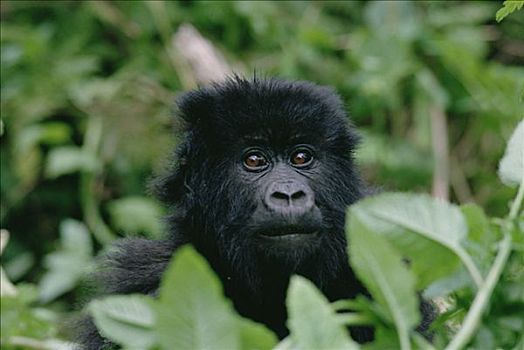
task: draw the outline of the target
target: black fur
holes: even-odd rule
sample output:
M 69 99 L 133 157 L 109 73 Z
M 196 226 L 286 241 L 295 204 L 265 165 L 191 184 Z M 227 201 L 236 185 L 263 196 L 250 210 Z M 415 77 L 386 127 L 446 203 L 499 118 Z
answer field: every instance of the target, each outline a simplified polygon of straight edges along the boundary
M 252 79 L 233 78 L 224 83 L 204 88 L 185 94 L 178 102 L 178 113 L 187 123 L 182 142 L 176 152 L 173 169 L 154 184 L 155 193 L 170 207 L 172 214 L 168 217 L 169 237 L 163 241 L 150 241 L 142 239 L 129 239 L 119 244 L 115 253 L 109 255 L 109 268 L 103 276 L 103 284 L 108 293 L 137 293 L 155 294 L 162 274 L 174 251 L 183 244 L 191 243 L 209 262 L 222 281 L 227 296 L 231 299 L 240 314 L 265 324 L 281 337 L 287 335 L 285 297 L 290 275 L 295 273 L 305 276 L 314 282 L 331 301 L 367 293 L 349 267 L 344 230 L 345 209 L 369 192 L 354 165 L 353 154 L 359 138 L 350 125 L 340 98 L 330 89 L 305 82 L 292 82 L 274 79 Z M 314 192 L 316 205 L 321 213 L 321 233 L 315 243 L 283 252 L 269 247 L 261 248 L 253 233 L 260 229 L 253 220 L 259 191 L 258 182 L 247 175 L 240 165 L 243 150 L 257 141 L 277 152 L 288 148 L 293 139 L 313 145 L 316 150 L 317 166 L 303 172 L 308 184 Z M 81 341 L 87 349 L 101 349 L 107 345 L 91 326 L 86 327 Z M 352 336 L 361 343 L 372 339 L 372 331 L 367 328 L 352 329 Z

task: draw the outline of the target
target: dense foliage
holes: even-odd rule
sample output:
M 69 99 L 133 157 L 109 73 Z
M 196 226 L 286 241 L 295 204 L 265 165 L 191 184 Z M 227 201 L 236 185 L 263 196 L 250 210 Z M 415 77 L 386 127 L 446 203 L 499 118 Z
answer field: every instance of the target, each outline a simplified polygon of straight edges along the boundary
M 510 1 L 495 15 L 500 6 L 492 2 L 117 2 L 95 1 L 28 2 L 2 1 L 1 6 L 1 214 L 2 248 L 11 237 L 2 257 L 1 348 L 67 349 L 65 324 L 74 316 L 75 302 L 82 297 L 82 279 L 93 265 L 94 255 L 123 233 L 160 238 L 163 208 L 144 193 L 149 174 L 162 170 L 162 159 L 176 142 L 171 130 L 170 107 L 177 92 L 194 87 L 198 78 L 171 43 L 171 36 L 182 23 L 191 23 L 212 42 L 236 71 L 311 80 L 337 88 L 347 105 L 354 123 L 364 132 L 364 142 L 358 154 L 367 179 L 385 190 L 432 192 L 457 205 L 423 195 L 388 193 L 365 200 L 348 210 L 351 262 L 375 298 L 373 303 L 364 298 L 330 305 L 308 281 L 296 276 L 289 289 L 290 337 L 279 344 L 278 348 L 357 348 L 343 329 L 344 324 L 372 324 L 377 326 L 377 340 L 371 347 L 431 348 L 412 330 L 418 319 L 416 290 L 426 288 L 425 295 L 436 299 L 444 312 L 435 325 L 435 348 L 510 348 L 523 346 L 524 310 L 524 220 L 521 213 L 524 127 L 521 121 L 504 156 L 504 146 L 524 114 L 524 11 L 517 11 L 522 2 Z M 181 348 L 271 348 L 277 339 L 263 327 L 238 316 L 221 294 L 221 286 L 201 258 L 187 248 L 176 255 L 164 280 L 159 298 L 113 296 L 88 306 L 102 332 L 129 349 L 170 348 L 175 344 Z M 188 299 L 184 306 L 173 302 L 181 298 Z

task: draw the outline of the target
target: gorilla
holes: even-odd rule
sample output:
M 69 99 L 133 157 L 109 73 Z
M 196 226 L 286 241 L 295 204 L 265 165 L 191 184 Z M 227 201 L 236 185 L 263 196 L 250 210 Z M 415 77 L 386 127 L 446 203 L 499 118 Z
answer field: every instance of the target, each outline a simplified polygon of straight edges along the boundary
M 311 280 L 331 301 L 368 294 L 349 266 L 344 228 L 346 207 L 370 193 L 356 168 L 353 156 L 359 137 L 349 122 L 341 99 L 332 89 L 301 81 L 234 77 L 222 82 L 184 94 L 177 102 L 178 113 L 186 125 L 169 171 L 153 183 L 154 192 L 169 208 L 171 214 L 167 217 L 168 237 L 164 240 L 129 239 L 119 243 L 115 252 L 108 257 L 108 269 L 99 277 L 106 293 L 142 293 L 155 295 L 163 272 L 177 248 L 185 244 L 192 244 L 207 260 L 222 282 L 226 296 L 231 299 L 239 314 L 266 325 L 281 338 L 287 336 L 285 298 L 290 275 L 299 274 Z M 81 341 L 87 349 L 106 349 L 110 343 L 102 338 L 92 324 L 85 326 Z M 372 328 L 358 327 L 350 330 L 355 341 L 366 342 L 373 338 Z

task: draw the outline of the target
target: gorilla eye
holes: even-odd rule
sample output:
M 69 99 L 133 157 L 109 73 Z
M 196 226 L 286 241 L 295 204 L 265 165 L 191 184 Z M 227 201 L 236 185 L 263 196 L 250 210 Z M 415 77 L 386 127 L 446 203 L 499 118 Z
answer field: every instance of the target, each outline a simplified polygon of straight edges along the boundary
M 312 153 L 308 150 L 303 149 L 297 151 L 293 153 L 290 160 L 292 164 L 298 167 L 303 166 L 310 164 L 313 158 Z
M 266 158 L 261 152 L 257 151 L 253 151 L 248 153 L 247 153 L 245 157 L 244 158 L 244 165 L 247 169 L 252 170 L 259 170 L 267 166 L 268 162 Z

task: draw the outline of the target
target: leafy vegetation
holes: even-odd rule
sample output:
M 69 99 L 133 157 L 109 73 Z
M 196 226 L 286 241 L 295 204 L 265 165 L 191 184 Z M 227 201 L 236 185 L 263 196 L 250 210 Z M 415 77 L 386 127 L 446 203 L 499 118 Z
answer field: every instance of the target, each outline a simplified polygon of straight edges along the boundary
M 524 200 L 524 171 L 520 171 L 520 177 L 512 179 L 520 187 L 508 216 L 502 220 L 487 219 L 479 207 L 471 205 L 462 208 L 425 195 L 386 193 L 363 200 L 348 210 L 347 230 L 351 265 L 369 290 L 373 301 L 364 298 L 337 302 L 332 307 L 312 283 L 301 277 L 293 277 L 289 288 L 287 303 L 291 335 L 279 344 L 278 349 L 360 349 L 344 329 L 344 325 L 375 325 L 377 339 L 365 348 L 381 349 L 385 347 L 405 349 L 425 349 L 433 347 L 414 331 L 420 320 L 416 290 L 427 286 L 433 297 L 445 298 L 449 303 L 434 328 L 436 348 L 461 349 L 469 344 L 479 348 L 518 348 L 523 345 L 524 271 L 522 263 L 524 215 L 517 217 Z M 143 296 L 111 296 L 91 303 L 91 310 L 97 325 L 107 337 L 128 348 L 151 349 L 169 349 L 173 347 L 187 349 L 224 348 L 231 349 L 272 349 L 276 342 L 274 336 L 262 326 L 243 321 L 224 298 L 218 281 L 201 256 L 188 247 L 178 252 L 165 275 L 158 300 Z M 501 176 L 511 174 L 524 163 L 523 147 L 514 147 L 514 141 L 522 142 L 523 120 L 513 135 L 500 169 Z M 336 313 L 336 304 L 353 311 Z M 445 326 L 450 324 L 460 325 L 452 332 Z M 466 270 L 470 278 L 463 278 Z
M 144 193 L 148 176 L 163 169 L 163 158 L 174 145 L 169 108 L 176 93 L 194 86 L 198 79 L 181 52 L 171 45 L 171 36 L 183 23 L 191 23 L 222 52 L 234 70 L 310 80 L 335 87 L 348 105 L 354 123 L 363 131 L 364 141 L 357 156 L 369 182 L 382 185 L 385 193 L 362 201 L 347 211 L 351 263 L 372 294 L 373 302 L 364 297 L 330 304 L 309 281 L 294 276 L 289 289 L 287 302 L 291 335 L 280 342 L 263 326 L 238 316 L 222 294 L 221 286 L 202 258 L 189 248 L 177 253 L 164 279 L 158 299 L 145 296 L 113 296 L 93 302 L 88 308 L 101 332 L 128 349 L 215 348 L 245 349 L 358 348 L 343 326 L 375 325 L 377 339 L 363 348 L 441 349 L 520 348 L 524 345 L 524 217 L 521 210 L 524 193 L 524 50 L 524 14 L 521 1 L 505 1 L 502 8 L 491 2 L 135 2 L 1 2 L 1 101 L 0 140 L 1 226 L 2 230 L 1 349 L 71 349 L 65 325 L 76 315 L 75 304 L 84 292 L 83 278 L 90 270 L 95 255 L 123 234 L 161 237 L 163 208 Z M 433 326 L 434 342 L 432 346 L 412 329 L 420 319 L 417 292 L 421 290 L 438 305 L 442 313 Z M 387 193 L 391 191 L 431 192 L 442 200 L 421 194 Z
M 503 2 L 503 7 L 497 11 L 496 15 L 496 19 L 499 23 L 501 21 L 510 14 L 516 11 L 521 9 L 524 5 L 524 1 L 514 0 L 508 0 Z

